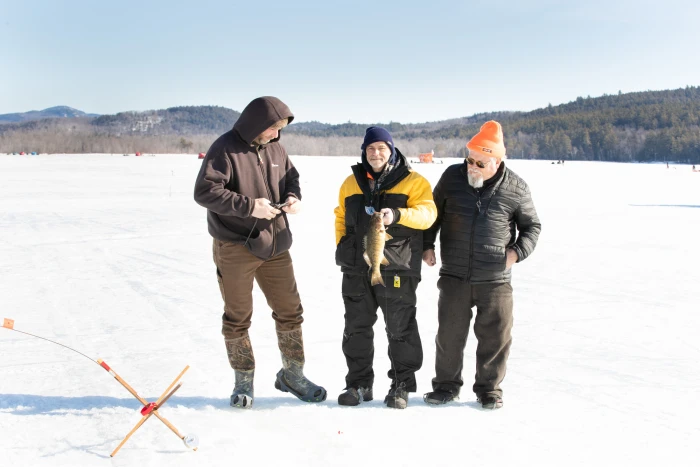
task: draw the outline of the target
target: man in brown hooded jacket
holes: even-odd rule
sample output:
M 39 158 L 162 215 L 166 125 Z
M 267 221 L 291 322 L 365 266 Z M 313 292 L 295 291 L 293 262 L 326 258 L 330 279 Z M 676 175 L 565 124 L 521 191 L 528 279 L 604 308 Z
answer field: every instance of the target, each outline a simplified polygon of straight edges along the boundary
M 293 120 L 293 114 L 281 100 L 269 96 L 255 99 L 247 105 L 232 129 L 217 139 L 208 150 L 195 183 L 194 200 L 207 209 L 208 229 L 213 238 L 213 253 L 220 290 L 225 303 L 222 328 L 229 362 L 235 373 L 235 385 L 231 399 L 232 407 L 251 408 L 253 403 L 253 383 L 255 360 L 248 332 L 253 311 L 252 288 L 255 279 L 266 298 L 276 324 L 278 343 L 284 367 L 278 372 L 275 387 L 308 402 L 320 402 L 326 399 L 326 390 L 308 380 L 303 374 L 304 352 L 301 326 L 303 310 L 298 292 L 289 249 L 292 242 L 287 216 L 298 212 L 301 205 L 299 175 L 279 140 L 281 129 Z

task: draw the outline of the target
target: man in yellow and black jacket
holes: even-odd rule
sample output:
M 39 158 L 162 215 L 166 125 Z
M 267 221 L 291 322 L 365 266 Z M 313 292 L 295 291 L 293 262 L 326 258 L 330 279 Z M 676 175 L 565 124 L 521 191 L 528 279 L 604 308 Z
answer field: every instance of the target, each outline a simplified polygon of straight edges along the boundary
M 342 347 L 348 366 L 345 392 L 338 397 L 339 405 L 354 406 L 373 399 L 374 362 L 373 327 L 377 319 L 377 307 L 382 308 L 389 345 L 391 387 L 385 401 L 388 407 L 404 409 L 407 405 L 409 392 L 416 392 L 415 372 L 421 368 L 423 358 L 422 347 L 416 320 L 416 289 L 420 280 L 423 240 L 423 231 L 431 226 L 438 215 L 428 181 L 410 168 L 407 160 L 395 146 L 388 131 L 380 127 L 369 127 L 362 145 L 361 163 L 352 167 L 353 173 L 345 180 L 340 189 L 338 206 L 335 210 L 336 247 L 336 263 L 343 273 L 342 292 L 345 308 L 345 324 Z M 363 242 L 372 212 L 381 212 L 388 233 L 392 238 L 385 243 L 384 255 L 390 264 L 380 267 L 384 284 L 371 285 L 365 260 Z

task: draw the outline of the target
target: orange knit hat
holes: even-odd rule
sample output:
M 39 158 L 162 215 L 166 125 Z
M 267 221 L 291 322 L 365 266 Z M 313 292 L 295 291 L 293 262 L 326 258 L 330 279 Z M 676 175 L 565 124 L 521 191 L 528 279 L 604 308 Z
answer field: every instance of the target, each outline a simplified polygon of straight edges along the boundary
M 506 153 L 506 149 L 503 142 L 503 134 L 501 125 L 497 121 L 491 120 L 482 125 L 479 132 L 465 146 L 471 150 L 487 156 L 494 157 L 500 159 L 504 157 Z

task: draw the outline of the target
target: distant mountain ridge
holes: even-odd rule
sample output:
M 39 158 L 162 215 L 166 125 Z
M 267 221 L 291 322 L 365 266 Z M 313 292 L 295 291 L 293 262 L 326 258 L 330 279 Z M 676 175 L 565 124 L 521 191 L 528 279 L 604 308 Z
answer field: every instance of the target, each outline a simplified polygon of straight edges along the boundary
M 165 109 L 140 112 L 123 112 L 113 115 L 101 115 L 90 122 L 98 133 L 106 133 L 117 136 L 129 134 L 158 135 L 177 135 L 186 136 L 202 134 L 221 134 L 231 129 L 233 125 L 240 116 L 240 112 L 219 106 L 182 106 Z
M 100 114 L 91 114 L 66 106 L 57 106 L 38 111 L 35 110 L 21 113 L 16 113 L 0 114 L 0 123 L 17 123 L 52 118 L 68 118 L 91 117 L 96 117 Z
M 486 120 L 496 120 L 502 123 L 508 157 L 572 160 L 647 161 L 670 160 L 700 163 L 700 87 L 687 86 L 681 89 L 614 94 L 597 97 L 580 97 L 568 103 L 527 111 L 504 111 L 483 113 L 441 121 L 410 124 L 396 122 L 327 124 L 316 121 L 294 123 L 285 128 L 285 146 L 290 154 L 321 155 L 347 155 L 356 153 L 367 126 L 380 125 L 389 130 L 402 149 L 409 149 L 414 153 L 434 150 L 436 157 L 464 157 L 466 143 Z M 205 150 L 217 136 L 231 129 L 241 112 L 218 106 L 183 106 L 140 112 L 123 112 L 113 115 L 92 116 L 68 107 L 46 109 L 51 116 L 27 121 L 16 119 L 35 117 L 41 113 L 9 114 L 0 116 L 0 146 L 0 152 L 31 150 L 54 152 L 126 152 L 134 150 L 158 152 L 187 151 L 193 148 Z

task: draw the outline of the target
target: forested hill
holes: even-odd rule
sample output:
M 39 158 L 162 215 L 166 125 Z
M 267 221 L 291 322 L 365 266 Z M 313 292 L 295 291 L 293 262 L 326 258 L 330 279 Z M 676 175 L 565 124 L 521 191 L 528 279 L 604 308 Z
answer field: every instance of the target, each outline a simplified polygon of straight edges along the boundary
M 174 107 L 163 110 L 157 110 L 142 112 L 124 112 L 113 115 L 103 115 L 94 119 L 91 123 L 99 131 L 114 134 L 124 134 L 137 133 L 155 135 L 175 134 L 185 136 L 199 134 L 221 134 L 231 129 L 233 125 L 240 115 L 240 112 L 218 106 L 185 106 L 181 107 Z
M 667 160 L 700 163 L 700 87 L 687 87 L 675 90 L 641 92 L 580 98 L 569 103 L 523 112 L 493 112 L 441 121 L 416 124 L 388 123 L 348 123 L 335 125 L 318 122 L 296 122 L 285 129 L 285 145 L 291 154 L 324 155 L 355 155 L 366 127 L 378 124 L 389 129 L 400 147 L 409 155 L 434 150 L 436 157 L 464 156 L 464 145 L 486 120 L 496 119 L 503 125 L 508 157 L 577 160 L 637 161 Z M 0 152 L 27 151 L 52 152 L 130 152 L 135 150 L 154 152 L 204 151 L 216 136 L 229 130 L 241 114 L 237 111 L 217 106 L 189 106 L 142 112 L 124 112 L 113 115 L 68 117 L 0 124 Z
M 31 111 L 19 113 L 0 114 L 0 124 L 5 123 L 20 123 L 35 120 L 55 118 L 66 118 L 89 117 L 96 117 L 96 114 L 88 114 L 79 110 L 64 106 L 57 106 L 38 111 Z
M 570 103 L 538 109 L 528 112 L 500 112 L 486 113 L 452 120 L 419 124 L 402 124 L 393 122 L 387 125 L 395 139 L 460 139 L 466 141 L 477 132 L 483 122 L 494 119 L 503 125 L 509 157 L 592 160 L 631 161 L 670 160 L 700 162 L 700 87 L 687 87 L 675 90 L 638 92 L 597 97 L 580 97 Z M 313 122 L 291 125 L 289 131 L 312 136 L 362 136 L 368 124 L 352 124 L 330 125 Z

